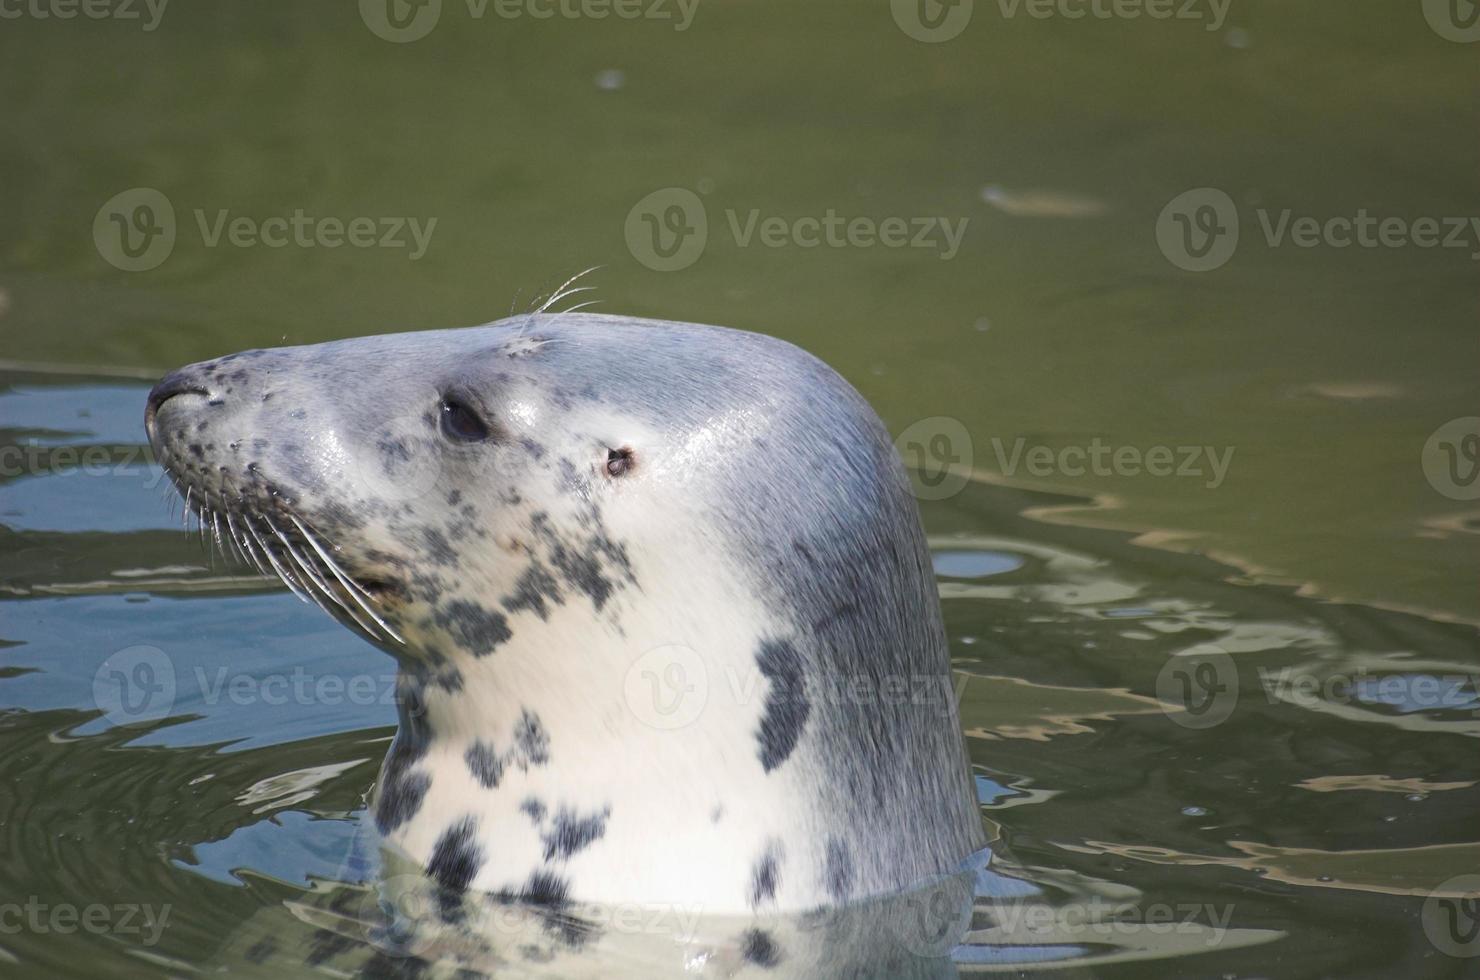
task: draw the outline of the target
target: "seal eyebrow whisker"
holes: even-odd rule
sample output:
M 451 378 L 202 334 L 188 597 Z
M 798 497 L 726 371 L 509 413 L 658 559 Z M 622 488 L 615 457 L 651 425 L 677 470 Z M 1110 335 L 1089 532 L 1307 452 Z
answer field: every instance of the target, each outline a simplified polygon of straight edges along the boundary
M 601 266 L 597 265 L 589 268 L 569 278 L 556 289 L 534 312 L 539 313 L 547 312 L 555 303 L 575 293 L 588 290 L 595 287 L 583 287 L 567 291 L 572 284 L 583 277 L 601 268 Z
M 404 639 L 393 629 L 369 605 L 369 597 L 363 588 L 343 571 L 318 541 L 315 534 L 291 513 L 288 518 L 323 561 L 326 567 L 344 587 L 350 596 L 361 609 L 374 620 L 386 634 L 397 642 L 404 644 Z

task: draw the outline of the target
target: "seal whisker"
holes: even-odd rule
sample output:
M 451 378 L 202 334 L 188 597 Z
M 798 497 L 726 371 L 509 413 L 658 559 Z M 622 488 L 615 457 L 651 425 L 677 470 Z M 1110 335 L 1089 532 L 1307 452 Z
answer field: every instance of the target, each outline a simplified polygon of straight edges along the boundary
M 288 518 L 323 561 L 328 570 L 344 585 L 351 598 L 396 642 L 404 644 L 404 639 L 393 629 L 370 606 L 368 600 L 371 598 L 362 587 L 343 571 L 317 539 L 316 535 L 291 513 Z
M 262 565 L 251 548 L 250 543 L 246 538 L 236 527 L 231 510 L 227 509 L 225 513 L 228 529 L 237 549 L 244 557 L 244 561 L 250 563 L 260 574 L 267 575 L 266 569 Z
M 583 287 L 574 290 L 566 291 L 573 283 L 592 272 L 602 267 L 598 265 L 589 268 L 569 278 L 556 289 L 534 312 L 539 313 L 547 312 L 556 302 L 577 292 L 589 290 L 596 287 Z
M 312 593 L 312 587 L 316 585 L 321 593 L 347 612 L 351 612 L 345 604 L 334 593 L 322 576 L 293 546 L 292 542 L 265 514 L 262 519 L 284 547 L 286 553 L 285 559 L 299 574 L 299 578 L 310 590 L 311 597 L 324 611 L 332 613 L 330 609 Z
M 257 544 L 279 578 L 301 601 L 310 602 L 310 600 L 293 580 L 291 576 L 273 554 L 271 550 L 261 537 L 256 528 L 249 521 L 244 521 Z

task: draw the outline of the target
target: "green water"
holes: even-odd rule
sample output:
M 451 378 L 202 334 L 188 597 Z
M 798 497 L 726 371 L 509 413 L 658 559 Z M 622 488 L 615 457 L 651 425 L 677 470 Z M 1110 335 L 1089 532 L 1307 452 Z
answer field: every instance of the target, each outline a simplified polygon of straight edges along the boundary
M 222 937 L 338 867 L 374 761 L 304 780 L 299 771 L 379 757 L 388 707 L 210 702 L 189 682 L 169 718 L 140 730 L 111 728 L 93 696 L 93 677 L 110 654 L 140 643 L 164 650 L 187 681 L 224 664 L 255 678 L 303 663 L 322 676 L 390 670 L 388 661 L 290 597 L 226 575 L 177 532 L 139 447 L 145 377 L 240 348 L 491 321 L 589 266 L 598 310 L 733 325 L 793 339 L 842 371 L 910 447 L 939 450 L 970 481 L 921 504 L 938 553 L 970 744 L 1013 867 L 1033 882 L 1125 886 L 1143 903 L 1231 908 L 1233 926 L 1281 936 L 1259 944 L 1091 968 L 1105 976 L 1475 976 L 1478 948 L 1433 939 L 1453 875 L 1478 872 L 1480 518 L 1469 417 L 1480 415 L 1476 335 L 1477 99 L 1477 44 L 1448 40 L 1429 23 L 1448 8 L 1422 1 L 1192 4 L 1193 19 L 1046 17 L 980 0 L 956 38 L 916 41 L 885 2 L 700 2 L 682 18 L 509 17 L 449 0 L 420 41 L 386 41 L 353 3 L 202 5 L 173 0 L 157 20 L 40 17 L 51 8 L 0 4 L 0 451 L 0 709 L 3 902 L 171 904 L 173 916 L 152 945 L 127 932 L 0 931 L 0 976 L 166 976 L 231 959 Z M 1224 191 L 1240 222 L 1237 250 L 1218 268 L 1192 272 L 1169 259 L 1157 222 L 1169 201 L 1198 187 Z M 154 188 L 173 211 L 174 246 L 152 268 L 129 272 L 115 224 L 140 217 L 138 188 Z M 1288 219 L 1373 216 L 1413 232 L 1375 248 L 1265 237 Z M 1210 648 L 1237 665 L 1209 728 L 1160 707 Z M 851 241 L 803 247 L 830 216 L 929 230 L 920 247 Z M 677 200 L 695 200 L 708 222 L 702 248 L 651 265 Z M 101 475 L 72 472 L 67 445 L 138 462 Z M 276 247 L 270 219 L 302 213 L 316 234 Z M 1422 220 L 1467 233 L 1460 247 L 1420 247 Z M 374 246 L 337 242 L 354 218 L 372 221 Z M 1172 472 L 1146 472 L 1164 446 Z

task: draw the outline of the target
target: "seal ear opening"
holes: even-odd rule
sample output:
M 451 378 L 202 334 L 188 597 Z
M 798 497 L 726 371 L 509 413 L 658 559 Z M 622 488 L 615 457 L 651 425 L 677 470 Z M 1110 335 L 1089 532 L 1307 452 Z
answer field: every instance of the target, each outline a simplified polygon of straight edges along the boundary
M 609 449 L 604 467 L 607 474 L 612 477 L 622 477 L 631 471 L 635 465 L 635 457 L 634 450 L 625 446 L 620 448 Z

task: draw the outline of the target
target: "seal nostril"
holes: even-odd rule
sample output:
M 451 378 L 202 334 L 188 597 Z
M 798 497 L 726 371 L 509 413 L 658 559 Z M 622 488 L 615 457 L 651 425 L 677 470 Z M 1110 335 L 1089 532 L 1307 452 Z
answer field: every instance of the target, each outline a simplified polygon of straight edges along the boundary
M 189 374 L 183 371 L 175 371 L 167 375 L 158 382 L 150 392 L 148 397 L 145 417 L 146 427 L 152 439 L 154 431 L 154 423 L 158 411 L 170 398 L 183 394 L 197 394 L 209 397 L 209 391 Z

